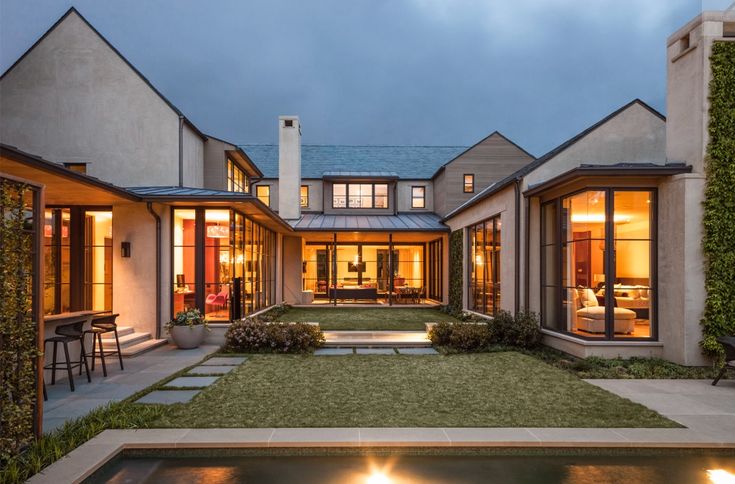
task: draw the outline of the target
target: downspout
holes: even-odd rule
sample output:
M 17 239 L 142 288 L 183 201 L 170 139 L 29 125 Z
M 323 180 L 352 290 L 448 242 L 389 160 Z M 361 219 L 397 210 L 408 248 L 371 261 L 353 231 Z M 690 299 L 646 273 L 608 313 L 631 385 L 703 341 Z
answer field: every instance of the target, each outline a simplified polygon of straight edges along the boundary
M 161 217 L 152 209 L 152 202 L 147 202 L 146 206 L 148 211 L 156 221 L 156 325 L 155 338 L 160 340 L 161 336 L 161 258 Z
M 184 187 L 183 166 L 183 138 L 184 116 L 179 114 L 179 143 L 178 164 L 179 168 L 178 173 L 179 183 L 179 187 Z
M 521 197 L 520 190 L 520 178 L 516 178 L 514 183 L 515 201 L 515 211 L 514 215 L 515 233 L 514 241 L 515 249 L 515 263 L 514 286 L 515 295 L 514 300 L 514 312 L 518 314 L 520 305 L 520 289 L 521 285 L 520 280 L 521 258 L 520 254 L 521 250 L 521 235 L 520 231 L 521 227 L 520 214 L 520 201 Z

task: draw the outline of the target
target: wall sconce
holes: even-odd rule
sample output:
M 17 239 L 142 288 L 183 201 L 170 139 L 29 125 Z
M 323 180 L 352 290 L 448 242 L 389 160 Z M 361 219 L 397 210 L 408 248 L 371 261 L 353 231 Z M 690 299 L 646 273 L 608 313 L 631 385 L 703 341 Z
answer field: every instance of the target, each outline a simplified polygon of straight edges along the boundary
M 121 257 L 126 258 L 130 258 L 131 256 L 131 243 L 129 242 L 122 242 L 121 245 Z

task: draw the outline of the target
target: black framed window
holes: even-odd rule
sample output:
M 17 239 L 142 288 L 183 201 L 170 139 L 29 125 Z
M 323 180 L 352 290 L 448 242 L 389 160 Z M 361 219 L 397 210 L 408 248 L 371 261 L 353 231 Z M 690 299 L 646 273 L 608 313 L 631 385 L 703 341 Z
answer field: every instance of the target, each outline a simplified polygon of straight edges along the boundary
M 411 208 L 425 208 L 425 186 L 413 186 L 411 189 Z
M 541 267 L 542 325 L 547 329 L 568 333 L 588 340 L 657 339 L 656 312 L 656 261 L 655 246 L 656 218 L 656 190 L 641 188 L 604 188 L 585 189 L 544 203 L 541 209 L 542 224 Z
M 381 183 L 336 183 L 332 185 L 333 197 L 332 208 L 388 208 L 388 185 Z
M 469 279 L 468 298 L 470 310 L 489 315 L 495 315 L 500 305 L 500 297 L 501 282 L 500 278 L 501 224 L 500 216 L 496 216 L 467 228 L 469 237 L 468 246 L 468 259 L 467 264 L 470 275 Z
M 428 297 L 441 302 L 443 298 L 443 239 L 438 239 L 428 243 L 427 248 L 428 252 L 427 256 L 428 262 Z
M 270 185 L 256 185 L 256 197 L 267 206 L 271 207 L 270 206 Z
M 244 193 L 249 192 L 249 181 L 244 171 L 234 162 L 228 158 L 226 167 L 227 169 L 228 191 L 235 192 L 242 192 Z
M 464 174 L 463 177 L 463 192 L 466 193 L 473 193 L 474 191 L 474 174 Z

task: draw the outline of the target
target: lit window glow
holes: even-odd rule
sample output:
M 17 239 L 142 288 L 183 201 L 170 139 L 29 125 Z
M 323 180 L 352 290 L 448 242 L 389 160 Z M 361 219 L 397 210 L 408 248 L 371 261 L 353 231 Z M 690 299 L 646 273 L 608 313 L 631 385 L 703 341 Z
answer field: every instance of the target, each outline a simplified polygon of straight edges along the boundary
M 732 473 L 723 469 L 712 469 L 706 471 L 709 479 L 713 484 L 735 484 L 735 474 Z
M 390 478 L 387 477 L 384 473 L 380 472 L 374 472 L 367 478 L 366 484 L 389 484 L 392 482 Z

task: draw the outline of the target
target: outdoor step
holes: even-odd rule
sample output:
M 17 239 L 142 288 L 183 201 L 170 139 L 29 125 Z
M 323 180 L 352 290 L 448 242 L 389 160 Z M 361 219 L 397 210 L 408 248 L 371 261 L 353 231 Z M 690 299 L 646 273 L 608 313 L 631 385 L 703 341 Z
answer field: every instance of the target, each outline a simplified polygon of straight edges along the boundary
M 118 326 L 117 328 L 118 336 L 122 336 L 130 334 L 136 331 L 135 330 L 132 326 Z M 110 332 L 108 333 L 104 333 L 102 336 L 103 340 L 108 339 L 113 339 L 114 341 L 114 332 Z
M 140 343 L 122 348 L 122 355 L 127 358 L 134 357 L 158 347 L 168 344 L 166 339 L 148 339 Z
M 430 347 L 431 343 L 424 331 L 324 331 L 325 341 L 324 347 Z
M 141 333 L 135 332 L 129 334 L 119 337 L 120 348 L 124 348 L 135 345 L 150 339 L 152 334 L 145 332 Z M 115 339 L 108 339 L 103 339 L 103 347 L 106 349 L 112 349 L 116 347 Z

